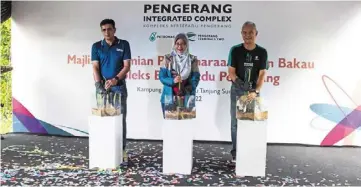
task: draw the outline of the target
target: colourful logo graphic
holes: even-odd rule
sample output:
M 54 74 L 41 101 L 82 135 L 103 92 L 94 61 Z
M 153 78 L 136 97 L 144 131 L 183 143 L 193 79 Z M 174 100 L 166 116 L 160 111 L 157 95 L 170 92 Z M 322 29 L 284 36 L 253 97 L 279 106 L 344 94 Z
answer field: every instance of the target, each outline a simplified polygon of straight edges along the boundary
M 156 40 L 156 38 L 157 32 L 152 32 L 149 38 L 150 41 L 152 42 Z
M 330 146 L 335 144 L 351 134 L 353 132 L 361 126 L 361 106 L 357 106 L 356 102 L 343 90 L 339 84 L 338 84 L 328 76 L 324 75 L 322 78 L 325 87 L 330 96 L 335 103 L 335 105 L 325 104 L 312 104 L 310 107 L 312 111 L 326 119 L 331 121 L 337 123 L 337 124 L 326 136 L 321 143 L 321 146 Z M 331 92 L 325 81 L 327 79 L 333 82 L 349 99 L 357 108 L 352 109 L 340 106 L 336 99 Z
M 186 34 L 189 41 L 195 41 L 196 39 L 197 34 L 196 34 L 193 32 L 189 32 Z
M 149 41 L 152 42 L 154 42 L 157 38 L 160 39 L 166 39 L 175 38 L 175 35 L 161 35 L 156 32 L 152 32 L 149 37 Z M 186 35 L 189 41 L 196 41 L 197 34 L 196 34 L 193 32 L 187 32 Z
M 39 120 L 32 115 L 19 101 L 14 98 L 13 99 L 13 131 L 16 132 L 25 132 L 41 134 L 47 134 L 56 135 L 71 136 L 78 135 L 82 136 L 86 136 L 89 134 L 86 132 L 82 131 L 78 129 L 73 128 L 60 125 L 52 125 L 43 121 Z

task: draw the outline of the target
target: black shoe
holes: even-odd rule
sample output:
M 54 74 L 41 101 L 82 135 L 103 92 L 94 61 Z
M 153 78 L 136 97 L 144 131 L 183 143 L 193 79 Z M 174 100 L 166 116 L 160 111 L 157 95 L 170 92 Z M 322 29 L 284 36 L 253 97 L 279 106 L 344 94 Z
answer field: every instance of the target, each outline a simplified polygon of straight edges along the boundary
M 1 140 L 4 140 L 5 139 L 2 135 L 1 138 Z
M 232 162 L 235 162 L 236 160 L 236 150 L 231 150 L 232 160 Z

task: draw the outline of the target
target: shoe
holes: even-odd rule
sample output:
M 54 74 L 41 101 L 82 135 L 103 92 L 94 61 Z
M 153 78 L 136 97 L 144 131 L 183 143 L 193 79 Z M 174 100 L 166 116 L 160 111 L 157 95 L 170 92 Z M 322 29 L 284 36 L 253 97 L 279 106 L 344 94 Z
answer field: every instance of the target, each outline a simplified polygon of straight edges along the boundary
M 2 135 L 1 138 L 1 140 L 4 140 L 5 139 Z
M 126 151 L 124 149 L 123 154 L 123 160 L 124 162 L 128 162 L 128 156 Z
M 122 161 L 121 166 L 125 166 L 128 165 L 128 156 L 126 151 L 124 149 L 123 154 L 123 163 Z
M 236 162 L 236 150 L 231 150 L 231 152 L 230 152 L 232 156 L 232 162 Z

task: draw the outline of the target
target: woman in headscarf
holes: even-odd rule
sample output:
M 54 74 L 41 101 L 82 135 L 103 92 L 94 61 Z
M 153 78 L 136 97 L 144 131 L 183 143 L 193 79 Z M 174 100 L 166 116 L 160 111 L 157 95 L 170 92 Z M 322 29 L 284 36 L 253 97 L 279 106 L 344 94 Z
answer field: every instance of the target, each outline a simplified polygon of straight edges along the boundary
M 174 102 L 174 96 L 190 96 L 194 98 L 196 93 L 196 89 L 198 85 L 200 79 L 200 75 L 196 56 L 189 53 L 189 41 L 187 37 L 184 33 L 180 33 L 175 37 L 172 50 L 170 54 L 166 54 L 163 61 L 162 65 L 160 69 L 159 78 L 163 85 L 163 89 L 161 97 L 161 102 L 164 119 L 165 117 L 165 103 Z

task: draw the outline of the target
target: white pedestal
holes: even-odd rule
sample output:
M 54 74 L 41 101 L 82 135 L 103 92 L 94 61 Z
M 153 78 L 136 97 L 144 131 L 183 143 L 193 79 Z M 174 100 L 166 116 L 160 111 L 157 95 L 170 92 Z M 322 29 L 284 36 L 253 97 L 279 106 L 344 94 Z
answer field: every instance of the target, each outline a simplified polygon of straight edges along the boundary
M 248 121 L 238 120 L 237 133 L 237 138 L 236 175 L 239 176 L 261 176 L 259 177 L 265 176 L 266 170 L 266 164 L 267 142 L 267 121 Z
M 110 117 L 90 116 L 89 119 L 89 168 L 95 168 L 106 169 L 115 168 L 119 166 L 123 161 L 122 138 L 122 115 L 118 116 L 108 116 Z
M 193 129 L 190 120 L 165 120 L 163 127 L 163 174 L 183 174 L 187 175 L 191 174 L 193 163 Z

